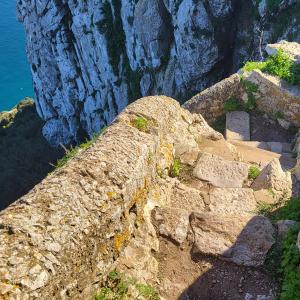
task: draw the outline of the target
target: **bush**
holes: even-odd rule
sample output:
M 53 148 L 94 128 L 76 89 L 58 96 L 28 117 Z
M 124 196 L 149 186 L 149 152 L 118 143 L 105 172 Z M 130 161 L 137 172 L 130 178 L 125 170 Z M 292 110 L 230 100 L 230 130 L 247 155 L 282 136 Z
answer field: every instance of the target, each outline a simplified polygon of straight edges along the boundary
M 285 53 L 282 49 L 279 49 L 276 54 L 268 57 L 265 62 L 247 62 L 243 68 L 243 70 L 248 72 L 252 71 L 256 69 L 261 70 L 261 71 L 278 77 L 285 80 L 291 84 L 296 85 L 300 85 L 300 64 L 296 64 L 290 57 L 289 55 Z
M 282 283 L 282 287 L 280 296 L 280 300 L 291 300 L 300 299 L 300 267 L 299 269 L 300 261 L 300 255 L 299 250 L 296 244 L 298 234 L 300 230 L 300 225 L 299 223 L 292 228 L 291 228 L 285 237 L 283 241 L 283 251 L 281 264 L 282 278 L 283 278 Z
M 265 62 L 261 62 L 249 61 L 248 63 L 247 61 L 243 68 L 244 71 L 250 72 L 254 70 L 262 70 L 265 66 Z
M 293 220 L 297 222 L 295 226 L 292 227 L 284 237 L 283 240 L 278 240 L 273 250 L 268 256 L 273 259 L 273 272 L 277 279 L 279 275 L 281 286 L 280 295 L 275 299 L 282 300 L 291 300 L 300 299 L 300 252 L 296 245 L 298 234 L 300 230 L 300 197 L 296 198 L 293 198 L 289 201 L 285 202 L 285 204 L 281 203 L 267 206 L 267 214 L 273 221 L 284 220 Z

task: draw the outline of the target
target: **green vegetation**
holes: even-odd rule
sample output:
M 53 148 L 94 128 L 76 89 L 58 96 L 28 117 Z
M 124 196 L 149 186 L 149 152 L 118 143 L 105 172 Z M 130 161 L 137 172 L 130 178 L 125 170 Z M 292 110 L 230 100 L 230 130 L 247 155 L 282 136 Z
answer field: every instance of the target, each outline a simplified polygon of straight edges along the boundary
M 231 98 L 226 101 L 223 106 L 225 113 L 232 111 L 240 110 L 249 111 L 254 110 L 256 107 L 256 99 L 252 92 L 250 93 L 248 93 L 248 100 L 247 102 L 243 102 L 243 101 L 236 98 Z
M 225 114 L 220 116 L 214 121 L 215 122 L 211 125 L 212 127 L 212 128 L 221 133 L 224 134 L 226 126 L 226 116 Z
M 282 1 L 283 0 L 267 0 L 266 3 L 267 3 L 267 7 L 271 10 L 275 9 Z
M 181 159 L 175 159 L 171 169 L 171 177 L 177 177 L 179 176 L 182 169 L 182 164 L 180 160 Z
M 116 271 L 110 272 L 104 285 L 99 292 L 95 295 L 94 300 L 114 300 L 137 299 L 160 300 L 159 294 L 157 292 L 152 286 L 144 284 L 137 283 L 136 279 L 130 278 L 126 278 L 126 276 Z M 134 295 L 130 294 L 134 292 Z
M 100 133 L 94 135 L 92 139 L 88 140 L 85 142 L 75 147 L 71 147 L 70 149 L 66 149 L 65 147 L 65 155 L 56 162 L 55 168 L 57 169 L 62 167 L 72 158 L 81 150 L 85 150 L 89 148 L 102 133 L 104 132 L 105 128 L 103 128 L 100 132 Z
M 281 111 L 277 111 L 275 114 L 275 118 L 278 119 L 284 119 L 284 115 Z
M 260 175 L 261 171 L 257 166 L 252 166 L 249 168 L 248 175 L 248 179 L 254 180 Z
M 268 255 L 266 264 L 268 268 L 278 280 L 280 277 L 281 290 L 277 300 L 289 300 L 300 299 L 300 253 L 296 243 L 298 234 L 300 230 L 300 197 L 297 198 L 293 198 L 289 201 L 285 202 L 281 200 L 277 203 L 272 205 L 264 205 L 263 210 L 261 212 L 271 218 L 273 222 L 280 220 L 293 220 L 297 222 L 282 239 L 278 238 L 277 242 L 273 247 Z
M 291 84 L 296 85 L 300 85 L 300 64 L 296 64 L 283 50 L 279 49 L 275 55 L 270 56 L 263 62 L 247 62 L 242 70 L 247 71 L 251 71 L 257 69 L 269 74 L 277 76 L 280 78 L 285 80 Z
M 243 106 L 240 100 L 236 98 L 232 97 L 233 98 L 230 98 L 225 102 L 223 107 L 225 112 L 227 112 L 239 110 L 243 109 Z
M 296 244 L 298 234 L 300 230 L 300 223 L 291 228 L 283 240 L 282 251 L 281 269 L 283 281 L 282 279 L 282 287 L 280 296 L 280 300 L 289 300 L 300 299 L 300 271 L 299 267 L 300 263 L 300 255 L 299 250 Z
M 132 125 L 138 129 L 139 130 L 143 132 L 147 132 L 149 129 L 149 123 L 147 119 L 143 117 L 137 117 L 136 119 L 132 121 Z

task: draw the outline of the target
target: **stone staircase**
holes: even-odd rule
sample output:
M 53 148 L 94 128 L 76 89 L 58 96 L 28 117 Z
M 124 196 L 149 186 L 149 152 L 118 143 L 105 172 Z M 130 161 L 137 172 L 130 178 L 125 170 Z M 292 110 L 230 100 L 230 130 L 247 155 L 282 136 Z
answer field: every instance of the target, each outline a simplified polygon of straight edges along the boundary
M 241 153 L 245 154 L 245 156 L 249 158 L 253 163 L 259 164 L 263 166 L 270 162 L 274 158 L 280 159 L 283 169 L 290 169 L 294 167 L 296 162 L 293 156 L 292 150 L 291 143 L 274 141 L 273 142 L 265 141 L 255 141 L 251 140 L 251 134 L 250 117 L 249 113 L 242 111 L 234 111 L 226 114 L 226 123 L 225 136 L 226 140 L 237 147 Z

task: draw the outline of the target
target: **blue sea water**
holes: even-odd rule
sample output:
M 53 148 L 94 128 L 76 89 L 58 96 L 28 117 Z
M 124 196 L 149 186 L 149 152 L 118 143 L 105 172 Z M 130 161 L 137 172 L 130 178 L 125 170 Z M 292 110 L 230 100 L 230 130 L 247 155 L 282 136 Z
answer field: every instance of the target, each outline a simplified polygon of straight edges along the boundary
M 33 92 L 31 75 L 25 52 L 25 37 L 22 25 L 16 19 L 16 0 L 0 0 L 0 111 L 11 109 L 15 105 L 26 96 L 33 97 L 34 93 Z

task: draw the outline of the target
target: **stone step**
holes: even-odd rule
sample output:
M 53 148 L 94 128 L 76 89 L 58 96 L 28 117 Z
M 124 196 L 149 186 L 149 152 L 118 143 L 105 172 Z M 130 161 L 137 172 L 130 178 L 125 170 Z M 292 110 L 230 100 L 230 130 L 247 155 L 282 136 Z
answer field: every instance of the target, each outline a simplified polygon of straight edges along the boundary
M 247 112 L 241 111 L 234 111 L 232 112 L 228 112 L 226 115 L 226 126 L 225 135 L 227 140 L 235 140 L 250 141 L 250 116 Z
M 236 144 L 249 146 L 250 147 L 257 148 L 269 151 L 280 154 L 286 153 L 290 153 L 292 152 L 290 143 L 272 142 L 268 142 L 248 141 L 242 141 L 234 140 L 230 141 L 229 139 L 229 142 L 232 142 Z
M 263 265 L 267 254 L 275 241 L 273 237 L 275 231 L 270 221 L 265 216 L 256 216 L 251 214 L 239 213 L 223 213 L 204 212 L 200 213 L 193 213 L 190 218 L 191 227 L 194 234 L 194 241 L 193 254 L 203 254 L 216 256 L 235 263 L 239 265 L 243 265 L 255 267 Z
M 193 171 L 193 176 L 203 181 L 208 182 L 214 186 L 218 187 L 241 188 L 248 176 L 248 164 L 236 161 L 232 161 L 226 160 L 219 156 L 208 153 L 202 153 L 198 159 L 195 167 Z
M 236 148 L 241 157 L 242 161 L 243 161 L 250 164 L 257 164 L 262 166 L 263 167 L 270 163 L 273 159 L 278 158 L 280 161 L 281 165 L 284 170 L 288 170 L 292 168 L 296 165 L 296 159 L 294 158 L 292 153 L 284 153 L 280 154 L 259 148 L 254 147 L 250 146 L 246 143 L 241 141 L 230 141 L 230 144 L 234 145 Z

